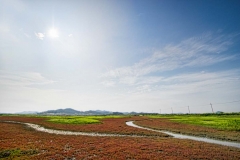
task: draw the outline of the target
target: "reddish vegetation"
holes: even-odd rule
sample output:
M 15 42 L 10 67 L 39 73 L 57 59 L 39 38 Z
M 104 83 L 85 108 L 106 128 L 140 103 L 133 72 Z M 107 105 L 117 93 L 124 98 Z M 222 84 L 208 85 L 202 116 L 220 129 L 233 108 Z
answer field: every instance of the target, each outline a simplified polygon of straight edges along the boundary
M 132 127 L 126 125 L 125 122 L 131 120 L 138 120 L 142 119 L 141 117 L 123 118 L 111 118 L 103 119 L 101 124 L 80 125 L 76 124 L 61 124 L 49 122 L 44 118 L 30 117 L 7 116 L 6 117 L 2 116 L 4 117 L 0 117 L 0 121 L 10 121 L 27 122 L 31 123 L 38 124 L 47 128 L 51 128 L 55 129 L 73 131 L 92 132 L 105 133 L 118 134 L 137 135 L 156 136 L 165 137 L 169 137 L 169 136 L 165 134 L 152 131 L 145 130 Z
M 189 135 L 194 135 L 204 137 L 209 137 L 223 140 L 227 140 L 240 142 L 240 132 L 238 131 L 225 131 L 211 128 L 202 126 L 198 126 L 189 124 L 185 124 L 177 122 L 174 122 L 168 119 L 163 118 L 159 119 L 146 119 L 134 122 L 137 124 L 141 126 L 143 126 L 154 129 L 162 130 L 166 130 L 178 133 L 181 133 Z
M 4 153 L 8 150 L 21 150 L 22 154 L 13 156 L 10 158 L 27 159 L 105 159 L 103 160 L 112 159 L 188 159 L 240 159 L 240 150 L 237 148 L 223 146 L 188 140 L 177 139 L 173 138 L 152 136 L 143 138 L 143 137 L 134 138 L 132 137 L 101 137 L 79 136 L 56 135 L 36 131 L 21 124 L 8 123 L 0 122 L 0 153 Z M 143 120 L 143 118 L 139 117 L 115 119 L 104 119 L 103 124 L 93 125 L 59 125 L 47 122 L 45 122 L 43 118 L 21 117 L 0 117 L 0 120 L 12 120 L 40 124 L 48 127 L 74 130 L 81 131 L 98 131 L 98 129 L 102 132 L 135 134 L 142 134 L 140 129 L 134 129 L 125 125 L 125 121 L 130 120 Z M 137 123 L 146 123 L 149 121 L 145 120 Z M 147 131 L 143 134 L 152 134 L 152 132 Z
M 23 125 L 19 124 L 1 123 L 0 124 L 0 152 L 17 149 L 24 151 L 36 151 L 31 154 L 25 155 L 23 154 L 19 157 L 13 157 L 11 158 L 28 159 L 105 159 L 103 160 L 110 159 L 240 159 L 240 153 L 239 149 L 217 145 L 210 144 L 201 142 L 197 142 L 189 140 L 182 140 L 171 138 L 159 138 L 155 137 L 149 138 L 118 137 L 100 137 L 78 136 L 71 136 L 57 135 L 40 132 L 38 132 Z

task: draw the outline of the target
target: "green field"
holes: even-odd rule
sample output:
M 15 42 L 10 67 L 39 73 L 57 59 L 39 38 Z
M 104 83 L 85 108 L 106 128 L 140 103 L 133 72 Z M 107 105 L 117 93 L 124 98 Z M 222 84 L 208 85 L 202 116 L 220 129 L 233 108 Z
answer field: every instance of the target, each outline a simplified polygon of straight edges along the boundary
M 93 115 L 88 116 L 84 116 L 64 115 L 31 115 L 27 115 L 9 114 L 0 114 L 0 116 L 10 116 L 15 117 L 19 116 L 26 117 L 45 118 L 46 120 L 46 121 L 55 123 L 68 124 L 91 124 L 102 123 L 101 121 L 102 119 L 113 118 L 119 118 L 130 117 L 132 116 L 120 115 L 101 115 L 91 116 Z
M 121 118 L 125 116 L 114 116 L 110 115 L 112 116 L 43 116 L 45 117 L 49 120 L 46 121 L 57 123 L 68 124 L 88 124 L 101 123 L 100 119 L 111 118 Z
M 203 126 L 211 127 L 223 130 L 238 131 L 240 131 L 240 114 L 199 114 L 192 114 L 188 115 L 152 115 L 148 117 L 153 118 L 167 118 L 173 121 L 179 122 L 182 123 L 198 125 Z

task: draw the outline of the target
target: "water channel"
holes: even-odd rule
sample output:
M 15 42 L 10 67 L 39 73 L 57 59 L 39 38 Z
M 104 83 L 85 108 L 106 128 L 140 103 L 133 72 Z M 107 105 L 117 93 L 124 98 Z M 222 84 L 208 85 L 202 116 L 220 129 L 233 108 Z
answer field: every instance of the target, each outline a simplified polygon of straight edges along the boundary
M 129 121 L 125 123 L 127 124 L 126 125 L 133 127 L 134 127 L 147 130 L 158 132 L 164 133 L 172 136 L 175 138 L 184 139 L 190 139 L 192 140 L 205 142 L 210 143 L 218 144 L 222 145 L 235 147 L 240 148 L 240 143 L 224 141 L 212 139 L 200 137 L 191 136 L 179 134 L 173 133 L 168 131 L 164 131 L 158 130 L 153 129 L 139 126 L 133 123 L 133 121 Z
M 116 134 L 101 133 L 91 132 L 78 132 L 70 131 L 58 130 L 45 128 L 41 126 L 36 124 L 20 122 L 12 121 L 2 121 L 8 123 L 22 124 L 27 126 L 31 128 L 36 130 L 37 131 L 44 132 L 52 134 L 65 135 L 77 135 L 88 136 L 92 136 L 109 137 L 143 137 L 145 136 L 132 135 Z
M 2 122 L 12 123 L 23 124 L 38 131 L 54 134 L 63 135 L 73 135 L 92 136 L 111 137 L 145 137 L 147 136 L 129 135 L 115 134 L 99 133 L 91 132 L 93 133 L 86 132 L 82 132 L 66 131 L 60 130 L 48 129 L 36 124 L 20 122 L 12 121 L 4 121 Z M 173 133 L 172 132 L 157 130 L 153 129 L 139 126 L 133 123 L 133 121 L 130 121 L 126 122 L 126 125 L 137 128 L 142 129 L 149 130 L 151 131 L 164 133 L 173 136 L 174 138 L 185 139 L 189 139 L 197 141 L 201 141 L 209 143 L 211 143 L 228 146 L 240 148 L 240 143 L 232 142 L 217 140 L 206 138 L 191 136 Z

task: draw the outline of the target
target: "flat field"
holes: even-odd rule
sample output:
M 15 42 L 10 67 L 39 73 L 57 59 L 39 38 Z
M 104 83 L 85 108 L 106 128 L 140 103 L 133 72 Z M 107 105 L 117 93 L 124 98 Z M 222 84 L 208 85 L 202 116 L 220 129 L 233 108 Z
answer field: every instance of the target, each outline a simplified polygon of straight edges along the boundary
M 194 124 L 200 126 L 205 126 L 219 129 L 224 130 L 236 131 L 240 131 L 240 113 L 236 113 L 234 114 L 198 114 L 180 115 L 158 115 L 150 116 L 148 117 L 155 118 L 165 118 L 178 122 L 180 122 L 188 124 Z
M 159 117 L 155 116 L 116 116 L 112 117 L 106 116 L 93 116 L 89 117 L 71 116 L 47 116 L 43 117 L 31 116 L 3 116 L 0 116 L 0 159 L 106 159 L 191 159 L 240 159 L 240 149 L 238 148 L 224 146 L 190 140 L 176 139 L 162 133 L 135 128 L 126 125 L 125 121 L 133 121 L 137 124 L 148 127 L 167 130 L 172 130 L 176 132 L 186 132 L 185 134 L 197 134 L 197 132 L 211 133 L 214 138 L 222 139 L 218 132 L 225 136 L 229 134 L 238 135 L 238 138 L 233 138 L 229 140 L 239 141 L 239 130 L 225 129 L 209 126 L 205 126 L 184 121 L 177 117 L 176 118 L 164 116 Z M 59 135 L 46 133 L 37 131 L 22 124 L 7 123 L 3 121 L 9 121 L 26 122 L 40 125 L 49 128 L 60 130 L 92 132 L 144 136 L 142 137 L 103 137 L 81 136 Z M 198 131 L 196 128 L 200 128 Z
M 154 115 L 148 116 L 149 118 L 144 120 L 138 121 L 136 121 L 136 124 L 154 129 L 165 130 L 188 135 L 193 135 L 203 137 L 208 137 L 216 139 L 231 141 L 235 141 L 240 142 L 240 114 L 235 113 L 237 114 L 201 114 L 191 115 L 193 114 L 187 115 Z

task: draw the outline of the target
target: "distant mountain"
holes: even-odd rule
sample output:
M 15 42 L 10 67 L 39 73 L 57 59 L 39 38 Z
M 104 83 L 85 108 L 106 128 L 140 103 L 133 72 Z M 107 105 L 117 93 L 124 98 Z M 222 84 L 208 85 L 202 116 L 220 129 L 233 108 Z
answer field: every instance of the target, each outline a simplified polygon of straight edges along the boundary
M 47 115 L 133 115 L 144 114 L 146 113 L 130 112 L 114 112 L 103 110 L 92 110 L 84 111 L 80 111 L 70 108 L 67 108 L 63 109 L 49 110 L 41 112 L 31 111 L 27 111 L 16 113 L 17 114 L 30 114 Z
M 44 114 L 51 115 L 78 115 L 82 113 L 82 112 L 69 108 L 65 108 L 67 109 L 60 109 L 54 110 L 50 110 L 38 113 L 39 114 L 41 114 L 46 115 Z
M 91 110 L 83 112 L 85 115 L 102 115 L 111 114 L 113 113 L 109 111 L 95 110 Z
M 69 108 L 65 108 L 67 109 L 60 109 L 54 110 L 50 110 L 38 113 L 38 114 L 47 115 L 104 115 L 111 114 L 113 113 L 109 111 L 95 110 L 83 111 L 79 111 Z

